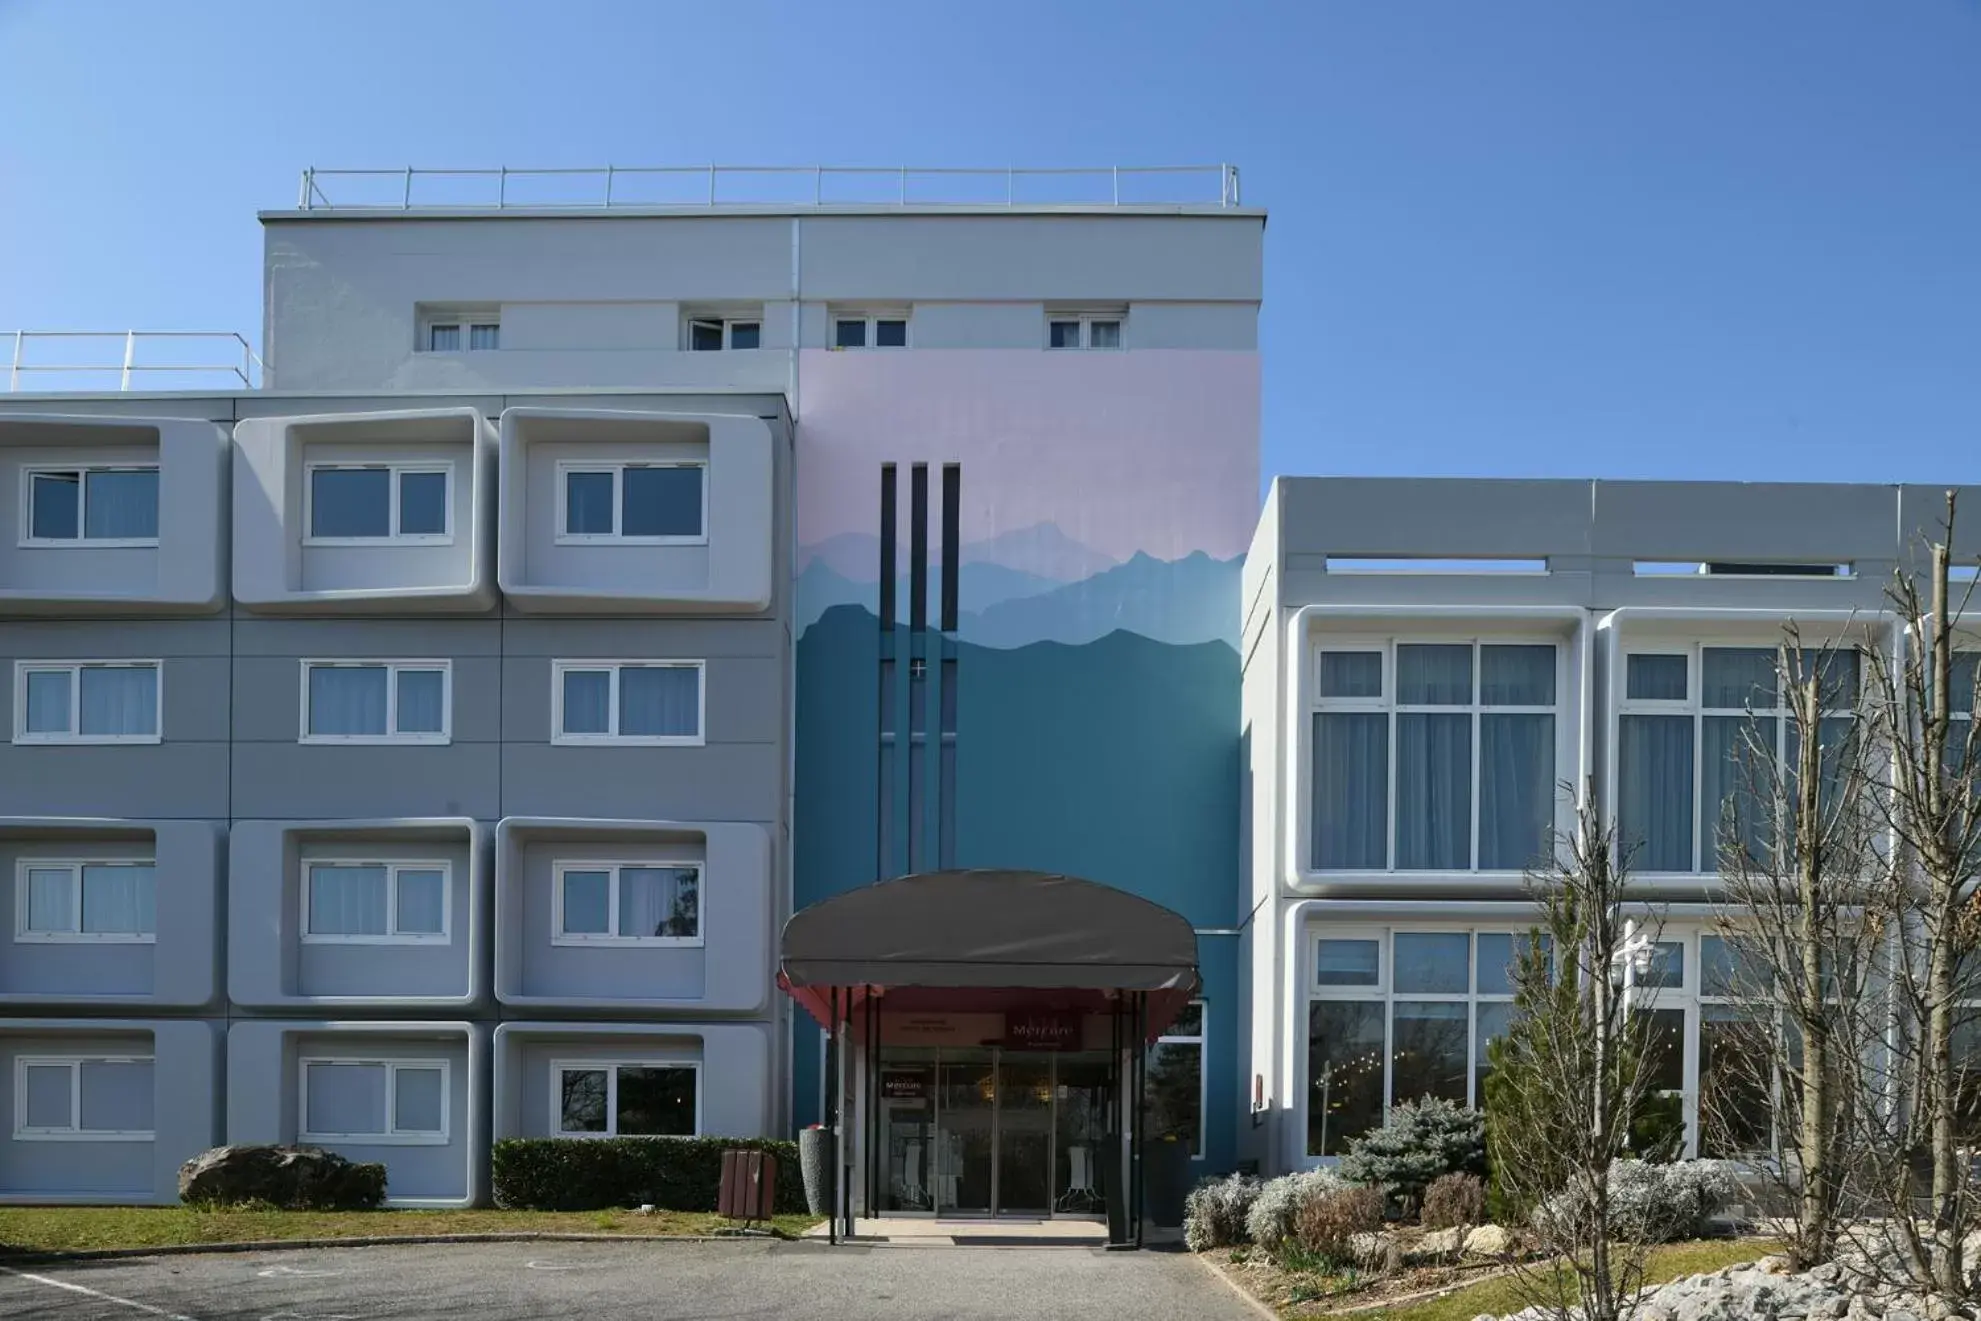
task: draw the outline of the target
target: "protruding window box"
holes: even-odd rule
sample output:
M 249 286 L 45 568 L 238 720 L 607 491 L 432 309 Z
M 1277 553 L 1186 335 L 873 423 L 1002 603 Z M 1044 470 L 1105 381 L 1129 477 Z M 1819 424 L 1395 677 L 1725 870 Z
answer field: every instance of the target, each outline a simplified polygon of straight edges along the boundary
M 177 1203 L 179 1165 L 219 1142 L 220 1040 L 216 1026 L 200 1021 L 38 1017 L 0 1019 L 0 1203 Z
M 222 428 L 205 421 L 40 415 L 0 416 L 0 615 L 211 613 L 224 603 L 225 538 L 222 512 L 227 440 Z
M 256 612 L 479 612 L 493 607 L 493 523 L 495 504 L 495 433 L 492 424 L 473 408 L 248 419 L 236 425 L 233 502 L 235 598 Z
M 0 1006 L 195 1010 L 217 1001 L 220 827 L 204 821 L 0 817 L 0 910 L 7 925 L 0 939 Z
M 569 1023 L 521 1020 L 500 1025 L 494 1032 L 494 1136 L 579 1139 L 619 1136 L 688 1136 L 757 1137 L 767 1133 L 769 1038 L 764 1027 L 753 1025 Z
M 759 612 L 772 603 L 776 512 L 775 448 L 771 428 L 753 415 L 512 408 L 502 414 L 498 578 L 503 592 L 518 609 L 534 612 Z
M 484 1197 L 488 1142 L 483 1126 L 488 1044 L 484 1029 L 465 1021 L 253 1021 L 236 1021 L 229 1030 L 227 1048 L 227 1140 L 231 1143 L 299 1143 L 322 1147 L 355 1161 L 387 1166 L 387 1205 L 413 1207 L 471 1206 Z
M 486 828 L 467 818 L 400 818 L 365 820 L 251 820 L 234 823 L 229 846 L 229 994 L 237 1004 L 258 1009 L 358 1007 L 432 1011 L 475 1008 L 488 1000 L 483 975 L 488 925 Z
M 675 1010 L 750 1012 L 764 1006 L 771 978 L 771 848 L 767 831 L 751 824 L 511 817 L 496 826 L 496 994 L 503 1004 L 519 1008 L 641 1012 Z

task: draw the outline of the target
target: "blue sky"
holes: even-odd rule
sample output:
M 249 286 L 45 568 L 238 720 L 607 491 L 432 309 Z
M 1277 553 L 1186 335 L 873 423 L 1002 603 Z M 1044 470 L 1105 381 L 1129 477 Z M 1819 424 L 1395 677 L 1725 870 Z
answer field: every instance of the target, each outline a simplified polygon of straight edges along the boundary
M 1972 481 L 1981 447 L 1981 0 L 1537 0 L 1059 3 L 497 3 L 0 0 L 0 328 L 259 328 L 259 208 L 291 204 L 302 165 L 696 163 L 1125 164 L 1230 160 L 1242 166 L 1246 201 L 1267 206 L 1265 471 Z

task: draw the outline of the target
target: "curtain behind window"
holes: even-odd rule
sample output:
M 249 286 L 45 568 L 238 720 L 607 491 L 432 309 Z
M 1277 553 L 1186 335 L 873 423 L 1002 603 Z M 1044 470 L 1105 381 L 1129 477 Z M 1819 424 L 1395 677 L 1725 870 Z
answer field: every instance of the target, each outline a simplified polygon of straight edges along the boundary
M 316 865 L 310 868 L 309 905 L 309 931 L 314 934 L 359 935 L 383 935 L 387 933 L 387 871 L 383 865 L 360 866 Z
M 1317 869 L 1383 869 L 1386 864 L 1388 764 L 1388 716 L 1382 713 L 1354 712 L 1319 712 L 1314 715 L 1312 785 L 1312 865 Z
M 444 676 L 440 670 L 402 670 L 397 673 L 396 733 L 441 733 L 444 728 Z
M 310 733 L 337 736 L 380 735 L 386 733 L 386 716 L 388 671 L 382 666 L 313 666 L 309 675 Z
M 152 735 L 158 732 L 157 688 L 158 673 L 155 667 L 103 667 L 85 666 L 80 673 L 80 733 L 87 735 Z
M 620 902 L 618 935 L 630 937 L 693 937 L 699 934 L 698 891 L 698 871 L 690 867 L 629 867 L 620 868 Z
M 155 539 L 158 535 L 158 472 L 154 470 L 136 471 L 92 471 L 85 474 L 85 537 L 91 539 Z
M 155 888 L 155 868 L 150 865 L 86 865 L 81 869 L 83 931 L 102 934 L 150 934 L 156 931 Z
M 1628 715 L 1621 717 L 1619 748 L 1619 837 L 1633 871 L 1693 871 L 1693 719 L 1686 715 Z
M 1556 780 L 1554 716 L 1534 714 L 1501 714 L 1486 712 L 1480 719 L 1480 809 L 1478 866 L 1482 869 L 1523 870 L 1543 857 L 1553 813 Z
M 691 736 L 699 732 L 701 671 L 697 668 L 682 666 L 628 667 L 620 670 L 620 735 Z
M 310 1063 L 306 1069 L 306 1103 L 309 1131 L 320 1133 L 380 1134 L 386 1130 L 387 1069 L 381 1064 Z
M 1400 869 L 1465 869 L 1471 865 L 1472 720 L 1469 714 L 1399 713 L 1397 718 L 1396 835 L 1396 866 Z

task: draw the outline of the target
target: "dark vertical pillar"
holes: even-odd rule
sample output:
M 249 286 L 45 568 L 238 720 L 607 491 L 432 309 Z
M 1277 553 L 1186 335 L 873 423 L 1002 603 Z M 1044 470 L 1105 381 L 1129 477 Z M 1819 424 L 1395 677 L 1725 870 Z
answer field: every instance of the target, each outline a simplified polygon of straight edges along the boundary
M 959 668 L 954 635 L 959 624 L 960 562 L 960 464 L 945 464 L 942 470 L 941 554 L 942 560 L 940 627 L 942 631 L 937 724 L 936 811 L 937 865 L 945 869 L 956 867 L 957 772 L 957 725 Z
M 838 1243 L 840 1192 L 843 1168 L 843 1153 L 840 1118 L 841 1090 L 838 1069 L 838 1055 L 840 1044 L 837 1027 L 839 1021 L 840 989 L 832 986 L 829 991 L 830 1012 L 824 1068 L 826 1081 L 826 1096 L 825 1119 L 828 1131 L 832 1136 L 832 1155 L 833 1179 L 829 1210 L 829 1242 Z
M 916 463 L 910 469 L 909 647 L 907 798 L 908 871 L 917 872 L 926 869 L 927 813 L 930 801 L 927 782 L 928 712 L 930 637 L 928 632 L 929 534 L 929 475 L 927 463 Z
M 881 464 L 878 579 L 879 597 L 878 753 L 877 760 L 876 881 L 896 875 L 894 842 L 894 803 L 900 754 L 898 750 L 897 638 L 896 621 L 897 609 L 898 485 L 896 464 Z

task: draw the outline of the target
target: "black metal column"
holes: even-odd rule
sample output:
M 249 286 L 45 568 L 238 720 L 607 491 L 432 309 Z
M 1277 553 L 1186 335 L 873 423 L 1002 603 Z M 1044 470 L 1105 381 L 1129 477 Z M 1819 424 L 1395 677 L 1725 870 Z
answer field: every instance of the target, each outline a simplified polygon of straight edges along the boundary
M 833 1139 L 831 1158 L 833 1169 L 832 1195 L 829 1204 L 829 1242 L 836 1245 L 838 1241 L 838 1214 L 843 1165 L 841 1138 L 838 1056 L 841 1046 L 839 1039 L 840 995 L 839 988 L 833 986 L 830 990 L 830 1022 L 824 1066 L 827 1101 L 825 1118 Z

